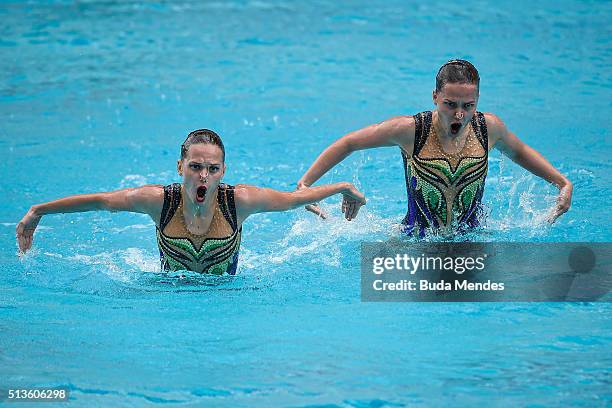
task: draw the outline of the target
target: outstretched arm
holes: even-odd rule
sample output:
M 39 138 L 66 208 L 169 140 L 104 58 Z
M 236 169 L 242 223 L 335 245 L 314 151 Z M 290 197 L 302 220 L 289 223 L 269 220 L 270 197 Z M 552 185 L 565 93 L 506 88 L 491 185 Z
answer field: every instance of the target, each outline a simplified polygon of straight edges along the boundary
M 163 202 L 163 187 L 159 185 L 148 185 L 142 187 L 125 189 L 116 191 L 70 196 L 53 201 L 32 206 L 16 227 L 16 233 L 20 251 L 25 252 L 31 247 L 34 232 L 42 217 L 47 214 L 81 212 L 105 210 L 110 211 L 125 211 L 149 214 L 158 223 Z
M 573 190 L 573 184 L 563 175 L 537 151 L 521 141 L 515 134 L 508 130 L 503 122 L 497 116 L 487 113 L 486 118 L 489 131 L 489 143 L 491 147 L 495 147 L 512 160 L 535 175 L 555 185 L 559 190 L 559 194 L 557 200 L 557 204 L 549 220 L 552 223 L 561 215 L 570 209 Z
M 300 189 L 309 187 L 336 165 L 355 151 L 372 148 L 397 145 L 409 152 L 413 150 L 415 127 L 414 119 L 410 116 L 402 116 L 393 118 L 377 124 L 349 133 L 337 140 L 324 150 L 297 183 L 297 188 Z M 317 204 L 305 206 L 307 210 L 325 218 L 325 215 Z M 343 210 L 346 205 L 343 201 Z
M 383 122 L 349 133 L 337 140 L 324 150 L 301 178 L 298 182 L 298 188 L 309 187 L 336 165 L 349 156 L 352 152 L 365 149 L 387 146 L 393 146 L 397 145 L 402 147 L 407 151 L 412 152 L 412 146 L 414 142 L 414 118 L 402 116 L 393 118 Z
M 236 187 L 236 199 L 237 211 L 240 225 L 249 215 L 263 212 L 284 211 L 292 209 L 327 198 L 328 197 L 339 193 L 343 194 L 343 212 L 347 220 L 353 219 L 356 215 L 360 207 L 366 203 L 365 197 L 350 183 L 342 182 L 332 184 L 302 189 L 291 192 L 281 192 L 276 190 L 245 185 L 240 185 Z

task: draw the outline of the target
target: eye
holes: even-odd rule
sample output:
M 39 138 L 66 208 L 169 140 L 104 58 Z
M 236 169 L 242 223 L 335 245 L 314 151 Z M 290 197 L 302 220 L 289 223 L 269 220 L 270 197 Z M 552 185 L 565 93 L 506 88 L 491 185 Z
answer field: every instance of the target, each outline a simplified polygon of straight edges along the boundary
M 445 104 L 452 108 L 456 107 L 456 103 L 454 102 L 446 101 Z
M 211 166 L 209 169 L 209 170 L 211 173 L 215 173 L 219 171 L 220 170 L 219 166 Z
M 203 167 L 199 164 L 190 164 L 190 168 L 194 170 L 199 170 Z
M 472 103 L 467 103 L 469 104 L 465 104 L 465 108 L 468 109 L 470 109 L 474 107 L 474 104 Z

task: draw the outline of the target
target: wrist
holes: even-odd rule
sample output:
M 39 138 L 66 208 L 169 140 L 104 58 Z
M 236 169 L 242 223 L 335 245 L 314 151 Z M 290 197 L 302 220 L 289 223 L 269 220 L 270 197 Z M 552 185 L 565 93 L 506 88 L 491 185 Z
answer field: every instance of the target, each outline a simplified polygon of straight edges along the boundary
M 560 183 L 557 184 L 557 185 L 560 190 L 573 187 L 573 184 L 566 178 L 564 176 Z
M 39 205 L 35 205 L 31 206 L 30 211 L 34 216 L 39 217 L 43 215 L 44 214 L 40 204 Z
M 337 183 L 338 187 L 340 190 L 340 192 L 348 192 L 351 190 L 352 186 L 353 185 L 349 182 L 341 182 Z

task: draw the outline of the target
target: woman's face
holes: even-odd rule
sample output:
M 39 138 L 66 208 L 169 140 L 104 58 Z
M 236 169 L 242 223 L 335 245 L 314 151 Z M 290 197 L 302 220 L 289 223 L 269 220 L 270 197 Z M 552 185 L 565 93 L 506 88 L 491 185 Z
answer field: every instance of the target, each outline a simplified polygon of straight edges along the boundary
M 223 161 L 223 153 L 219 147 L 213 144 L 203 143 L 190 145 L 185 159 L 178 160 L 178 172 L 183 178 L 184 193 L 191 202 L 196 205 L 203 205 L 204 201 L 214 193 L 220 183 L 225 171 L 225 165 Z
M 476 111 L 476 107 L 478 100 L 478 90 L 477 86 L 473 84 L 457 83 L 446 83 L 439 92 L 433 91 L 433 100 L 437 108 L 439 125 L 445 133 L 454 136 L 459 135 L 465 127 L 471 120 Z

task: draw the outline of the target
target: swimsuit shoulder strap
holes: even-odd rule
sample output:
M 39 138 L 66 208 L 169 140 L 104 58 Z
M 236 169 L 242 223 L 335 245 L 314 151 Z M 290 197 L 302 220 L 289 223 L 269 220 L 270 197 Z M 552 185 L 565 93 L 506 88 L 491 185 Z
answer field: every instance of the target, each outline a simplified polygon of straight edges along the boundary
M 235 203 L 234 197 L 235 187 L 230 185 L 224 184 L 220 184 L 218 189 L 218 193 L 217 195 L 219 207 L 223 215 L 234 231 L 236 231 L 237 227 L 237 219 Z
M 432 111 L 426 111 L 417 114 L 413 116 L 415 121 L 415 137 L 414 144 L 413 157 L 418 155 L 425 144 L 431 128 L 432 122 Z
M 486 152 L 488 153 L 488 135 L 486 121 L 484 114 L 481 112 L 476 112 L 472 119 L 472 127 L 477 138 Z
M 180 203 L 181 199 L 181 183 L 174 183 L 164 187 L 164 201 L 160 219 L 160 230 L 163 231 L 166 226 L 170 221 L 174 215 Z

